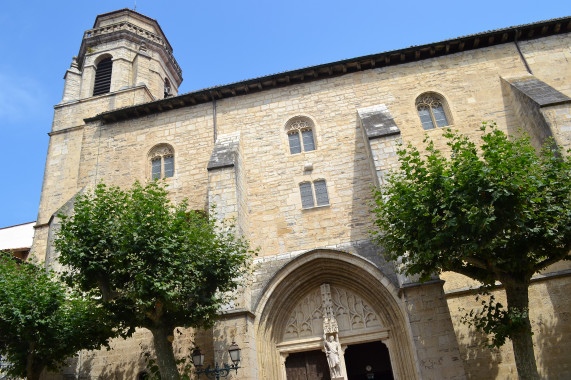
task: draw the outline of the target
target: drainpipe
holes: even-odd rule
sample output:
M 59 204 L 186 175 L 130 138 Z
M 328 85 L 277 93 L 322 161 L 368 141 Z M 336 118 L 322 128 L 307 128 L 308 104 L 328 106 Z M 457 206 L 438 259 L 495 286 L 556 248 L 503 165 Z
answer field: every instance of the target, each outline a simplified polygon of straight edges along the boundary
M 533 75 L 533 74 L 522 52 L 519 46 L 518 42 L 518 38 L 519 30 L 517 29 L 516 28 L 515 33 L 514 42 L 518 52 L 523 62 L 525 67 L 529 74 Z

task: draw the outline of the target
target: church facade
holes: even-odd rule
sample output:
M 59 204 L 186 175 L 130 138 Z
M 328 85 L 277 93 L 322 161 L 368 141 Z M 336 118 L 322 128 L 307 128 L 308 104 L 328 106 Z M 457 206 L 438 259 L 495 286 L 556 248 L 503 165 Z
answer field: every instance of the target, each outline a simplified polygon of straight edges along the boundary
M 447 273 L 425 284 L 398 274 L 393 263 L 386 262 L 370 239 L 372 187 L 382 185 L 385 173 L 395 167 L 398 142 L 421 144 L 426 134 L 444 147 L 443 128 L 449 126 L 477 139 L 482 121 L 492 120 L 510 134 L 526 131 L 538 147 L 549 136 L 562 146 L 571 147 L 571 18 L 557 19 L 316 66 L 178 95 L 183 74 L 157 21 L 126 8 L 97 16 L 93 28 L 86 31 L 78 54 L 65 74 L 64 95 L 55 109 L 32 253 L 57 268 L 57 255 L 51 243 L 59 224 L 57 213 L 70 211 L 76 194 L 93 188 L 101 180 L 113 185 L 129 186 L 135 181 L 165 180 L 174 202 L 187 198 L 193 209 L 204 210 L 215 204 L 221 218 L 235 218 L 240 232 L 259 250 L 253 277 L 210 331 L 181 330 L 174 338 L 178 356 L 187 355 L 196 343 L 206 355 L 206 363 L 229 363 L 227 348 L 234 340 L 242 350 L 241 368 L 228 379 L 306 380 L 321 379 L 416 379 L 517 378 L 511 346 L 493 351 L 481 346 L 481 337 L 460 322 L 461 308 L 474 307 L 470 289 L 478 285 L 461 276 Z M 569 324 L 571 284 L 569 267 L 559 263 L 535 278 L 530 291 L 538 366 L 545 377 L 562 378 L 571 374 L 564 346 L 571 336 Z M 152 351 L 150 334 L 141 329 L 131 339 L 114 341 L 111 351 L 82 352 L 59 374 L 46 374 L 46 378 L 138 379 L 145 370 L 144 352 Z

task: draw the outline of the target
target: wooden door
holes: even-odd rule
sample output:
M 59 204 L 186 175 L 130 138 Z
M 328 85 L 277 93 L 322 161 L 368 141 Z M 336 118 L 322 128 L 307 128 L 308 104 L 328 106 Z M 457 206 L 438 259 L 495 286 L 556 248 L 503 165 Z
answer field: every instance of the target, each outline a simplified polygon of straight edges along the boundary
M 331 380 L 329 369 L 325 353 L 319 350 L 311 351 L 295 353 L 289 355 L 286 360 L 286 368 L 287 380 Z

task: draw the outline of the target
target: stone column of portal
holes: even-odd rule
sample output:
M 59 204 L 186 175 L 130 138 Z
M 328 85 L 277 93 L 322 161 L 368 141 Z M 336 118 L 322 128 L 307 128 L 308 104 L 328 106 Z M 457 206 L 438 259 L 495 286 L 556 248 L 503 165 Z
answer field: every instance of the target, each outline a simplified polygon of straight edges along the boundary
M 339 340 L 339 328 L 333 310 L 333 305 L 331 297 L 330 284 L 321 284 L 321 294 L 323 309 L 323 320 L 324 342 L 324 349 L 327 355 L 327 345 L 336 346 L 339 357 L 339 373 L 335 373 L 335 369 L 330 365 L 330 374 L 331 380 L 347 380 L 346 369 L 344 357 L 344 349 L 342 349 Z M 332 337 L 332 340 L 327 340 Z M 329 363 L 329 356 L 328 358 L 328 365 Z

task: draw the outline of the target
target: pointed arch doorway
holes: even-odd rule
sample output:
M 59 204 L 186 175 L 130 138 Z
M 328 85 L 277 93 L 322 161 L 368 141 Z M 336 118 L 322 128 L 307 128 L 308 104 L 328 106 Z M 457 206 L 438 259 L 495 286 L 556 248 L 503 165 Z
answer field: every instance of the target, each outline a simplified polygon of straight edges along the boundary
M 281 269 L 267 285 L 256 307 L 256 313 L 259 317 L 255 325 L 258 359 L 258 375 L 260 379 L 273 380 L 298 380 L 296 373 L 304 380 L 324 380 L 328 377 L 311 377 L 312 368 L 319 368 L 327 359 L 323 351 L 324 319 L 323 285 L 330 289 L 331 306 L 338 328 L 336 335 L 342 352 L 352 347 L 358 351 L 358 345 L 371 342 L 382 342 L 390 354 L 388 358 L 393 379 L 418 379 L 410 333 L 406 326 L 406 313 L 399 297 L 397 288 L 371 263 L 357 255 L 336 251 L 316 250 L 299 256 Z M 342 378 L 348 380 L 345 356 L 340 354 Z M 320 355 L 321 359 L 312 361 L 313 355 Z M 353 376 L 359 376 L 352 369 Z

